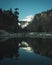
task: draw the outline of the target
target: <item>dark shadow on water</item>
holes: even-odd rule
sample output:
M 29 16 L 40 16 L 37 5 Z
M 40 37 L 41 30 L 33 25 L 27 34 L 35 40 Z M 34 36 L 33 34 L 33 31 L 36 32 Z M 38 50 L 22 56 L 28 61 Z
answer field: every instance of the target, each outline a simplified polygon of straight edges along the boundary
M 28 38 L 24 39 L 26 38 L 22 39 L 25 41 L 33 48 L 34 52 L 35 52 L 41 55 L 50 57 L 51 59 L 52 57 L 52 39 L 46 38 Z
M 13 38 L 15 39 L 10 39 L 6 41 L 2 42 L 0 42 L 0 59 L 3 59 L 5 57 L 12 58 L 14 56 L 18 57 L 16 56 L 20 55 L 18 53 L 19 46 L 18 45 L 17 39 Z
M 30 47 L 31 46 L 33 48 L 34 52 L 39 53 L 41 55 L 43 55 L 48 56 L 52 58 L 52 39 L 47 39 L 37 38 L 39 39 L 35 38 L 18 38 L 16 39 L 15 37 L 14 39 L 10 39 L 4 42 L 0 42 L 0 58 L 5 57 L 9 56 L 7 57 L 13 57 L 13 55 L 17 55 L 19 47 L 19 43 L 21 43 L 21 41 L 24 41 L 28 43 Z
M 52 59 L 51 58 L 52 56 L 50 52 L 52 51 L 52 45 L 51 47 L 52 43 L 52 40 L 51 39 L 47 39 L 37 38 L 39 39 L 35 38 L 18 38 L 16 39 L 15 37 L 14 39 L 10 39 L 4 42 L 0 42 L 0 56 L 1 64 L 5 65 L 52 65 Z M 10 61 L 6 59 L 6 60 L 3 61 L 2 59 L 4 58 L 9 58 L 13 60 L 11 61 L 10 59 Z M 13 59 L 14 56 L 15 58 L 16 56 L 17 60 Z M 20 48 L 19 44 L 19 42 L 22 46 Z M 27 42 L 28 45 L 26 45 Z M 32 48 L 32 49 L 31 50 L 31 48 Z M 41 57 L 41 55 L 42 55 L 42 56 Z M 50 55 L 51 55 L 51 56 L 50 57 Z M 47 57 L 46 58 L 46 56 L 47 56 Z M 7 62 L 6 63 L 6 61 L 7 61 Z M 10 64 L 8 64 L 8 63 L 9 63 Z

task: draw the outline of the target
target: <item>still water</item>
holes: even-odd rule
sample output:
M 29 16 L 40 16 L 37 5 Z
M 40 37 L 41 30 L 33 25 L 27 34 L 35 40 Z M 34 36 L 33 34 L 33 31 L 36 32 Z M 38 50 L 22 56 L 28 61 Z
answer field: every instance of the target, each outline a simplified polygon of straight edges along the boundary
M 18 42 L 19 44 L 18 43 L 19 48 L 17 49 L 17 53 L 15 53 L 19 56 L 15 56 L 15 54 L 12 58 L 10 57 L 5 58 L 7 57 L 3 57 L 3 59 L 0 59 L 0 65 L 52 65 L 52 59 L 48 57 L 39 55 L 40 54 L 36 54 L 33 49 L 31 45 L 30 46 L 28 42 L 30 41 L 27 42 L 25 41 Z M 31 44 L 32 43 L 34 42 L 30 40 Z M 34 41 L 35 43 L 35 40 Z M 39 39 L 39 41 L 40 41 L 40 40 Z M 37 42 L 36 41 L 36 43 L 37 43 Z

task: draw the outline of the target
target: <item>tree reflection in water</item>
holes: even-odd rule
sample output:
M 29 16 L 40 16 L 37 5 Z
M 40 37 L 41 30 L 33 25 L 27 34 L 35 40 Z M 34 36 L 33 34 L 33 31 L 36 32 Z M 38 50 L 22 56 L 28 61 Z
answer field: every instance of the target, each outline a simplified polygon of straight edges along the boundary
M 52 57 L 51 52 L 52 51 L 52 40 L 51 39 L 42 39 L 42 38 L 38 38 L 37 40 L 36 38 L 27 38 L 26 39 L 24 38 L 22 39 L 21 37 L 20 39 L 16 39 L 15 37 L 14 39 L 10 39 L 4 42 L 0 42 L 0 59 L 4 58 L 4 57 L 9 57 L 12 58 L 13 56 L 18 56 L 19 54 L 18 54 L 18 51 L 20 47 L 23 47 L 23 49 L 25 49 L 26 51 L 28 50 L 29 51 L 32 50 L 33 48 L 34 52 L 39 53 L 40 55 L 45 55 L 46 56 Z M 21 44 L 19 45 L 19 43 Z M 30 47 L 32 47 L 30 48 Z M 27 48 L 26 48 L 27 47 Z M 32 48 L 32 49 L 31 48 Z
M 0 59 L 3 59 L 4 57 L 7 58 L 12 58 L 14 56 L 18 57 L 18 51 L 19 47 L 18 44 L 17 39 L 10 39 L 4 42 L 0 42 Z
M 28 38 L 23 40 L 25 41 L 33 48 L 34 52 L 44 56 L 48 56 L 48 57 L 52 58 L 52 39 L 46 38 L 42 39 L 44 38 Z
M 35 54 L 38 53 L 39 51 L 43 49 L 43 43 L 42 43 L 42 39 L 26 38 L 26 39 L 24 38 L 23 40 L 22 38 L 19 39 L 18 37 L 17 39 L 10 39 L 4 42 L 0 42 L 0 59 L 2 59 L 0 62 L 1 62 L 2 65 L 52 65 L 52 60 L 49 58 L 44 56 L 40 56 L 41 55 Z M 45 43 L 45 40 L 44 40 L 44 43 Z M 4 61 L 3 58 L 5 58 Z M 45 46 L 44 48 L 46 48 Z M 19 44 L 20 43 L 20 45 Z M 35 53 L 35 52 L 37 52 Z M 47 44 L 47 43 L 46 43 Z M 42 49 L 41 48 L 42 48 Z M 45 49 L 44 49 L 45 50 Z M 7 59 L 8 58 L 8 59 Z M 12 59 L 11 58 L 12 58 Z M 17 59 L 17 60 L 16 60 Z M 12 61 L 11 61 L 12 60 Z M 6 62 L 7 61 L 7 62 Z

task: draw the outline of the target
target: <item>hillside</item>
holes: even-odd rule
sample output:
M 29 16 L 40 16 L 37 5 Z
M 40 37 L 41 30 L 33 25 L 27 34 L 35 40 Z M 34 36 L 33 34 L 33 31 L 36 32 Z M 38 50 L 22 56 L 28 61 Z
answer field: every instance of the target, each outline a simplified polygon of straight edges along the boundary
M 33 20 L 31 21 L 33 22 L 24 29 L 27 29 L 27 31 L 40 32 L 52 32 L 52 9 L 49 9 L 51 10 L 45 11 L 35 15 Z

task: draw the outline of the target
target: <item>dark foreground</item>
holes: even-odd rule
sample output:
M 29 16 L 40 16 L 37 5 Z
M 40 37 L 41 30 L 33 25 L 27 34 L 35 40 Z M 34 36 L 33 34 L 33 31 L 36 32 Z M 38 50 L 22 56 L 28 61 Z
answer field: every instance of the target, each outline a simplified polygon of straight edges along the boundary
M 52 37 L 52 36 L 49 36 L 52 34 L 47 34 L 46 36 L 48 37 L 45 38 L 45 35 L 42 39 L 41 37 L 40 39 L 38 34 L 36 37 L 38 37 L 38 38 L 34 38 L 33 35 L 32 37 L 33 34 L 34 33 L 29 33 L 31 34 L 27 33 L 29 34 L 26 36 L 31 35 L 29 38 L 27 37 L 18 38 L 16 34 L 13 34 L 9 36 L 7 32 L 7 34 L 8 36 L 3 37 L 6 39 L 4 39 L 0 37 L 0 40 L 3 39 L 3 41 L 0 41 L 0 65 L 52 65 L 52 38 L 49 37 Z M 41 34 L 40 34 L 41 36 L 43 35 Z

